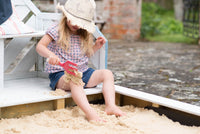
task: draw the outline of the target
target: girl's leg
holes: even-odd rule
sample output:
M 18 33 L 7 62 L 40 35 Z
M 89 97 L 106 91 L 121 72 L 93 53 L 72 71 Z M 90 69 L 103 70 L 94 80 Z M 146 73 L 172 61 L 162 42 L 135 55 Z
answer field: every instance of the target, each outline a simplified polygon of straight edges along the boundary
M 75 102 L 83 111 L 86 115 L 86 117 L 90 122 L 90 120 L 101 121 L 100 117 L 99 117 L 94 109 L 90 106 L 84 91 L 82 86 L 79 86 L 75 84 L 71 81 L 69 83 L 65 83 L 64 79 L 62 78 L 65 76 L 62 76 L 59 80 L 57 85 L 57 89 L 58 88 L 65 90 L 71 90 L 72 97 Z
M 105 70 L 95 70 L 88 82 L 87 87 L 92 87 L 98 85 L 98 84 L 103 82 L 103 93 L 105 101 L 106 107 L 105 112 L 106 110 L 107 114 L 113 114 L 117 116 L 121 116 L 125 114 L 115 105 L 115 95 L 114 78 L 112 72 L 109 70 L 103 69 Z

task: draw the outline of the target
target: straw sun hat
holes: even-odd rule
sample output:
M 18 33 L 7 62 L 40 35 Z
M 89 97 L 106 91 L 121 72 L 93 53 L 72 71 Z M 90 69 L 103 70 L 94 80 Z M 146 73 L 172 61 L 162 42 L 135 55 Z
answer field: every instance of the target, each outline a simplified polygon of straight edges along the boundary
M 76 25 L 83 29 L 87 30 L 88 32 L 93 33 L 95 30 L 95 25 L 93 19 L 96 6 L 94 0 L 67 0 L 65 4 L 66 5 L 60 5 L 60 3 L 58 3 L 57 8 L 61 10 L 64 13 L 68 20 L 70 20 L 72 25 Z

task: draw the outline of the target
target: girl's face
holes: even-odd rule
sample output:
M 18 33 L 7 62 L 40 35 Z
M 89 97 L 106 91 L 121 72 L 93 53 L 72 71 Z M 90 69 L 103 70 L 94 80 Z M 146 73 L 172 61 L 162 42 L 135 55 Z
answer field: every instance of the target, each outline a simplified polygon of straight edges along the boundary
M 71 20 L 67 20 L 66 18 L 66 22 L 72 33 L 75 34 L 77 33 L 77 30 L 81 29 L 76 25 L 72 25 L 70 21 Z

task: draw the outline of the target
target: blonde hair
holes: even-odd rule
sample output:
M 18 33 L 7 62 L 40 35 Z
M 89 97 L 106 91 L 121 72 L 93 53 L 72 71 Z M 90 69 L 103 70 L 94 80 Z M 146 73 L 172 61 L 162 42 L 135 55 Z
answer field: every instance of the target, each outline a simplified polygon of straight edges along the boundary
M 58 42 L 62 49 L 64 49 L 67 53 L 70 46 L 69 42 L 70 38 L 70 30 L 67 24 L 66 23 L 66 17 L 63 15 L 59 24 L 58 30 L 59 36 Z M 77 32 L 77 34 L 80 36 L 81 40 L 81 49 L 83 52 L 83 54 L 85 54 L 89 57 L 94 54 L 93 49 L 93 37 L 90 33 L 83 29 L 79 29 Z

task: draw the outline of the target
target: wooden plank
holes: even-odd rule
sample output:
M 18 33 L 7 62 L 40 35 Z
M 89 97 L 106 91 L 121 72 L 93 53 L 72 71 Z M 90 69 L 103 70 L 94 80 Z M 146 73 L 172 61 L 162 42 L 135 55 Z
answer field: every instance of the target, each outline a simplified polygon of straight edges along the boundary
M 54 108 L 54 101 L 44 101 L 46 102 L 33 103 L 21 105 L 19 105 L 8 107 L 1 108 L 1 118 L 17 118 L 23 116 L 29 115 L 33 115 L 33 114 L 42 112 L 46 110 L 53 110 Z
M 44 58 L 41 56 L 37 54 L 36 65 L 35 67 L 37 71 L 43 72 L 44 70 L 45 64 L 44 66 L 45 62 L 45 58 Z
M 30 12 L 23 18 L 22 22 L 27 23 L 27 22 L 31 17 L 33 14 L 34 13 Z
M 89 103 L 95 103 L 93 102 L 103 100 L 103 94 L 101 93 L 97 93 L 99 94 L 95 94 L 87 95 L 87 100 L 88 98 Z M 65 101 L 65 107 L 76 106 L 76 104 L 73 100 L 72 98 L 66 98 Z
M 40 13 L 41 14 L 37 15 L 36 24 L 36 29 L 41 30 L 42 30 L 46 31 L 47 29 L 48 28 L 57 21 L 59 21 L 62 15 L 61 13 L 42 13 L 44 12 Z
M 27 6 L 36 16 L 42 12 L 33 4 L 31 0 L 24 0 L 24 1 Z
M 40 12 L 38 8 L 37 11 L 36 12 L 35 7 L 33 10 L 31 6 L 33 5 L 27 4 L 28 3 L 31 1 L 27 2 L 29 1 L 25 0 L 27 1 L 23 0 L 12 0 L 13 6 L 14 4 L 15 10 L 17 15 L 20 19 L 21 20 L 25 23 L 27 24 L 25 25 L 31 26 L 33 28 L 37 27 L 35 26 L 36 24 L 36 19 L 35 15 L 36 15 L 35 13 L 37 12 L 38 15 Z
M 0 110 L 0 120 L 2 118 L 1 111 L 1 107 Z
M 134 98 L 135 98 L 149 102 L 157 104 L 161 106 L 163 106 L 167 107 L 181 111 L 195 115 L 200 116 L 200 107 L 195 105 L 190 104 L 175 100 L 159 96 L 153 94 L 147 93 L 124 87 L 119 86 L 115 86 L 116 92 L 117 93 L 128 96 Z
M 99 56 L 100 58 L 100 54 L 99 49 L 90 59 L 92 63 L 96 69 L 100 68 L 100 67 L 99 63 L 100 64 L 99 60 L 100 62 Z
M 65 101 L 65 107 L 75 106 L 76 104 L 73 100 L 72 98 L 66 98 Z
M 152 107 L 159 108 L 161 106 L 157 104 L 155 104 L 157 103 L 152 103 Z
M 35 30 L 34 32 L 40 31 L 36 29 L 37 26 L 36 26 L 37 16 L 35 16 L 34 14 L 32 14 L 32 12 L 30 12 L 31 14 L 30 14 L 31 16 L 26 17 L 28 18 L 28 20 L 27 19 L 25 24 L 28 26 L 32 28 Z M 41 31 L 44 31 L 40 29 Z M 29 17 L 29 18 L 28 17 Z
M 31 39 L 31 37 L 28 37 L 24 38 L 15 38 L 13 39 L 8 43 L 6 48 L 5 49 L 5 58 L 6 62 L 4 64 L 4 71 L 7 70 L 11 63 L 15 60 L 16 60 L 17 55 L 21 52 L 21 51 L 27 44 Z
M 97 26 L 96 29 L 96 30 L 93 34 L 93 35 L 96 39 L 101 36 L 102 38 L 103 36 L 106 40 L 106 42 L 101 49 L 96 52 L 90 59 L 94 66 L 98 69 L 103 69 L 107 68 L 107 57 L 108 45 L 108 41 L 98 28 Z
M 2 90 L 4 86 L 4 40 L 2 39 L 0 39 L 0 90 Z
M 38 72 L 36 71 L 32 71 L 30 72 L 20 72 L 9 74 L 4 74 L 4 81 L 7 81 L 17 79 L 22 79 L 33 78 L 37 78 L 38 76 Z M 42 77 L 44 78 L 48 78 L 48 75 L 45 76 L 47 77 L 44 77 L 45 75 Z M 40 76 L 42 76 L 41 74 Z
M 42 78 L 47 78 L 48 80 L 48 74 L 44 72 L 37 71 L 37 77 Z
M 100 62 L 99 65 L 99 69 L 103 69 L 107 68 L 107 54 L 108 44 L 108 40 L 106 38 L 101 32 L 98 28 L 99 27 L 96 27 L 96 31 L 95 34 L 97 32 L 99 35 L 100 36 L 105 38 L 106 42 L 99 51 L 100 55 L 99 59 L 100 57 L 99 62 Z
M 134 105 L 136 107 L 140 107 L 144 108 L 145 107 L 150 106 L 153 104 L 150 102 L 139 99 L 127 96 L 122 95 L 121 99 L 123 100 L 121 100 L 122 102 L 123 107 L 125 105 Z
M 35 68 L 38 73 L 38 76 L 42 73 L 48 74 L 44 72 L 45 64 L 45 58 L 41 57 L 42 56 L 37 55 L 37 59 Z
M 54 7 L 58 6 L 57 5 L 57 0 L 53 0 L 54 2 Z M 58 11 L 58 9 L 56 7 L 55 10 L 56 14 Z
M 61 19 L 62 15 L 61 13 L 50 13 L 46 12 L 42 12 L 36 16 L 40 19 L 55 21 L 59 21 Z
M 63 96 L 54 96 L 49 93 L 52 91 L 49 86 L 49 79 L 45 78 L 25 78 L 23 79 L 16 79 L 5 81 L 5 85 L 4 90 L 1 91 L 0 96 L 0 107 L 5 107 L 18 105 L 32 103 L 40 102 L 45 101 L 53 100 L 65 98 L 71 98 L 71 94 L 70 92 Z M 87 96 L 88 95 L 101 94 L 102 92 L 101 87 L 95 87 L 97 88 L 92 88 L 86 89 L 84 90 Z
M 29 14 L 30 10 L 26 5 L 14 5 L 14 12 L 21 21 Z
M 33 103 L 25 104 L 13 106 L 5 107 L 0 108 L 0 118 L 17 118 L 22 116 L 31 115 L 48 110 L 55 110 L 65 108 L 65 106 L 73 106 L 76 105 L 73 100 L 72 98 L 67 98 L 66 101 L 64 97 L 63 99 L 60 99 L 48 101 Z M 86 97 L 88 97 L 88 101 L 90 102 L 95 100 L 102 99 L 102 94 L 96 94 L 94 95 L 90 95 Z M 65 104 L 66 102 L 66 105 Z
M 119 106 L 121 105 L 121 99 L 122 101 L 121 96 L 121 95 L 117 93 L 115 95 L 115 104 Z
M 8 91 L 1 92 L 0 97 L 1 100 L 1 97 L 4 98 L 3 96 L 4 94 L 5 98 L 7 97 L 15 97 L 20 96 L 21 99 L 29 99 L 25 97 L 29 97 L 30 98 L 32 94 L 32 97 L 34 97 L 34 95 L 39 98 L 38 94 L 39 95 L 40 95 L 44 98 L 43 94 L 42 94 L 44 90 L 44 95 L 45 95 L 46 91 L 50 92 L 51 90 L 48 84 L 49 84 L 49 79 L 43 78 L 39 78 L 36 77 L 32 78 L 16 79 L 5 81 L 5 85 L 4 89 Z M 14 92 L 17 91 L 14 96 L 8 94 Z M 9 98 L 10 100 L 13 98 Z M 46 94 L 49 95 L 50 97 L 50 94 Z M 15 101 L 17 101 L 16 98 Z
M 54 108 L 55 110 L 60 109 L 64 109 L 65 107 L 65 99 L 63 98 L 64 99 L 60 99 L 54 100 Z
M 34 103 L 39 102 L 52 100 L 62 98 L 61 96 L 57 97 L 50 95 L 51 88 L 50 90 L 49 85 L 49 81 L 48 79 L 40 78 L 26 78 L 22 79 L 17 79 L 5 81 L 5 85 L 4 90 L 1 91 L 0 96 L 0 107 L 5 107 L 19 105 L 23 104 Z
M 24 0 L 12 0 L 12 2 L 11 0 L 12 4 L 20 6 L 18 5 L 22 5 L 21 6 L 26 4 L 22 1 Z
M 95 94 L 87 95 L 87 98 L 90 103 L 98 103 L 98 101 L 100 101 L 104 99 L 103 96 L 103 94 L 101 93 L 97 93 L 99 94 Z
M 36 56 L 37 54 L 35 50 L 35 45 L 33 44 L 31 44 L 30 47 L 25 49 L 24 55 L 23 53 L 23 55 L 19 55 L 23 57 L 24 58 L 22 58 L 16 63 L 15 63 L 16 65 L 14 69 L 13 69 L 11 73 L 22 72 L 29 72 L 30 68 L 34 67 L 32 66 L 35 65 L 36 61 Z M 30 49 L 28 50 L 26 50 L 26 49 Z
M 37 32 L 23 34 L 16 34 L 12 35 L 14 34 L 10 35 L 6 35 L 0 36 L 0 40 L 2 38 L 10 38 L 23 37 L 40 37 L 44 35 L 45 33 L 45 31 L 35 31 Z

